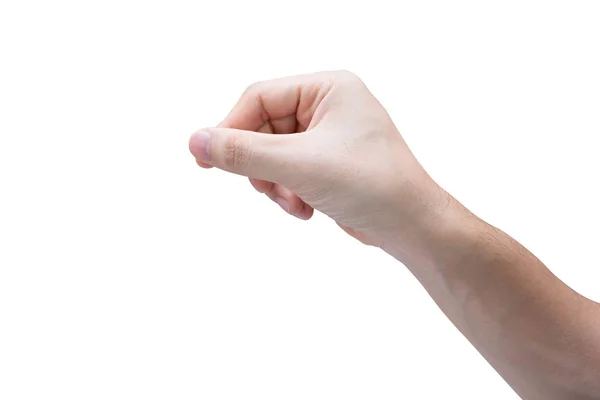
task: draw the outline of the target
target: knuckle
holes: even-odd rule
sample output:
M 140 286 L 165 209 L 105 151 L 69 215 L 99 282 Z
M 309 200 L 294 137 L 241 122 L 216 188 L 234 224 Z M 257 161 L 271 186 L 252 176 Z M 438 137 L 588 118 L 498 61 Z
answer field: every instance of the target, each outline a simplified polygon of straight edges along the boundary
M 250 96 L 255 94 L 259 92 L 261 86 L 261 82 L 255 82 L 251 84 L 245 89 L 244 93 L 246 96 Z
M 223 153 L 223 163 L 226 168 L 236 170 L 243 168 L 247 165 L 250 157 L 250 150 L 248 144 L 237 135 L 231 135 L 225 139 Z
M 346 82 L 354 82 L 361 81 L 359 77 L 354 73 L 351 71 L 344 69 L 342 69 L 335 72 L 335 76 L 338 80 Z

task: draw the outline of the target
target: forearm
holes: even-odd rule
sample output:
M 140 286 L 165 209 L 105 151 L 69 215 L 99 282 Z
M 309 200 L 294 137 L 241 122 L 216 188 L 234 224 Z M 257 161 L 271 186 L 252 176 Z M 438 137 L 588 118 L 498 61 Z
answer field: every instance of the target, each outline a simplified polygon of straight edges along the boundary
M 507 235 L 477 218 L 448 195 L 448 200 L 440 213 L 426 223 L 427 228 L 413 233 L 410 245 L 387 245 L 384 249 L 404 263 L 424 286 L 434 300 L 456 326 L 522 397 L 535 399 L 600 398 L 600 309 L 596 303 L 577 294 L 551 273 L 538 259 Z

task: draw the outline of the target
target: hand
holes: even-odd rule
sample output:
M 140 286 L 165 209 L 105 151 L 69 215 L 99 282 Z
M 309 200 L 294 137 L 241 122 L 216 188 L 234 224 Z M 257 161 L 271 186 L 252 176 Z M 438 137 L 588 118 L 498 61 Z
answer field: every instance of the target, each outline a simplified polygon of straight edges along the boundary
M 190 149 L 201 167 L 215 167 L 249 177 L 255 188 L 276 202 L 291 214 L 307 220 L 316 209 L 333 218 L 344 230 L 364 243 L 378 246 L 405 264 L 444 312 L 519 394 L 527 398 L 599 398 L 600 340 L 599 305 L 580 296 L 554 276 L 539 260 L 507 235 L 476 217 L 444 191 L 429 177 L 410 151 L 385 110 L 356 76 L 347 72 L 327 72 L 273 80 L 251 85 L 221 125 L 196 132 L 190 139 Z
M 213 166 L 234 173 L 249 177 L 253 186 L 278 204 L 287 212 L 302 219 L 310 219 L 315 208 L 332 218 L 348 233 L 366 244 L 383 246 L 388 238 L 413 240 L 438 212 L 445 199 L 444 193 L 426 173 L 410 151 L 385 110 L 369 91 L 362 81 L 350 72 L 337 71 L 282 78 L 254 84 L 248 88 L 226 118 L 215 128 L 207 128 L 194 133 L 190 139 L 189 146 L 199 165 L 206 168 Z

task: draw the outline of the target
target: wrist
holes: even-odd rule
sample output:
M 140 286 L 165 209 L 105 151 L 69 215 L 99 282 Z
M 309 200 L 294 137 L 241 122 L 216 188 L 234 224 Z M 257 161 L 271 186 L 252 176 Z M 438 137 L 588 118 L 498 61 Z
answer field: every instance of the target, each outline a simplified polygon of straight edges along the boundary
M 416 265 L 429 264 L 435 264 L 454 243 L 462 237 L 471 236 L 479 229 L 482 222 L 459 202 L 435 183 L 431 181 L 427 188 L 423 190 L 424 195 L 420 197 L 420 205 L 415 207 L 405 221 L 382 235 L 380 242 L 380 248 L 407 266 L 409 269 Z

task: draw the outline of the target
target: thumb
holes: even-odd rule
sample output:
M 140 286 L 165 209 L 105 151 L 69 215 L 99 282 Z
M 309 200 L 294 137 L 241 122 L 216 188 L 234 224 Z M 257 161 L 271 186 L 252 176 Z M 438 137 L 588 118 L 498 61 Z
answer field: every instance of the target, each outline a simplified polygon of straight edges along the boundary
M 194 133 L 189 140 L 189 148 L 191 152 L 197 159 L 220 169 L 237 174 L 257 179 L 280 183 L 288 181 L 291 175 L 298 172 L 301 158 L 302 158 L 301 134 L 270 134 L 226 128 L 205 128 Z

